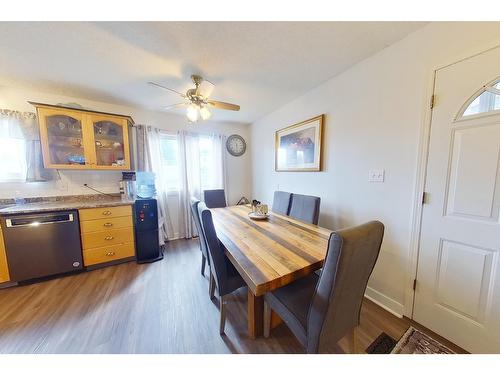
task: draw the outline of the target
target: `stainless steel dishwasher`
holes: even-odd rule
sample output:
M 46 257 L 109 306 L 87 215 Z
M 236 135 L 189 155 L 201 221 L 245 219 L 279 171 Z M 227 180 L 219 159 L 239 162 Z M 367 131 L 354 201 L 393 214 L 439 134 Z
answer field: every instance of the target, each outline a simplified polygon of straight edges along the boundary
M 69 272 L 82 269 L 82 254 L 78 214 L 76 210 L 48 212 L 33 214 L 8 215 L 1 217 L 10 276 L 12 281 L 22 281 L 56 274 Z

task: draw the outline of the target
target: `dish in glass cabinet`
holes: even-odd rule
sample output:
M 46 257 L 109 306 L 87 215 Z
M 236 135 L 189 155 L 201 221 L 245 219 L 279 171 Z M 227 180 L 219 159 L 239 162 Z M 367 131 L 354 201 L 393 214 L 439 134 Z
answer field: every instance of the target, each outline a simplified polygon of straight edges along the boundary
M 69 164 L 77 164 L 84 165 L 85 163 L 85 157 L 82 155 L 69 155 L 67 158 Z
M 269 214 L 262 214 L 254 212 L 251 212 L 247 215 L 253 220 L 265 220 L 269 218 Z

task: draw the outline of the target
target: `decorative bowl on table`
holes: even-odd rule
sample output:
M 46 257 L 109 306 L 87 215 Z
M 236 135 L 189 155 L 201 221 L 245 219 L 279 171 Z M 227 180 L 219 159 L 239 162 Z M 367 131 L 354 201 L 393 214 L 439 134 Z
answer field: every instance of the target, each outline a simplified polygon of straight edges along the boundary
M 248 214 L 249 218 L 253 220 L 265 220 L 269 218 L 269 214 L 265 214 L 256 212 L 251 212 L 249 213 Z

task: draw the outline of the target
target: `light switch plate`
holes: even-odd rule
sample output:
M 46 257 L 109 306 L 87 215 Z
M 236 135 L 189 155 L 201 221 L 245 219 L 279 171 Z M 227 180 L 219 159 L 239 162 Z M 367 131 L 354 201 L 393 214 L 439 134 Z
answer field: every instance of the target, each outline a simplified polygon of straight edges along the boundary
M 385 178 L 385 170 L 383 169 L 374 169 L 369 171 L 369 175 L 368 180 L 370 182 L 384 182 Z

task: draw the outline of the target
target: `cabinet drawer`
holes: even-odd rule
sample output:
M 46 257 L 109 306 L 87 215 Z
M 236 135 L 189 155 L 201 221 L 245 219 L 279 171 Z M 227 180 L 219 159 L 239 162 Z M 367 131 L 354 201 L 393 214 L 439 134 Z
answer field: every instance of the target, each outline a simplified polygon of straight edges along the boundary
M 87 220 L 80 222 L 81 232 L 84 233 L 99 231 L 105 231 L 111 229 L 117 229 L 121 228 L 132 227 L 133 225 L 131 216 L 124 216 L 120 217 L 114 217 L 103 219 Z
M 123 244 L 108 246 L 87 249 L 83 251 L 83 258 L 85 266 L 91 266 L 91 265 L 109 262 L 115 260 L 136 256 L 135 255 L 134 243 L 126 243 Z
M 80 221 L 91 220 L 106 218 L 118 217 L 123 216 L 132 216 L 132 209 L 130 205 L 123 205 L 125 206 L 105 207 L 98 208 L 80 209 L 79 214 Z
M 129 227 L 130 228 L 113 229 L 102 231 L 93 232 L 87 233 L 82 233 L 82 241 L 83 249 L 87 249 L 96 247 L 107 246 L 126 243 L 134 242 L 133 228 Z

